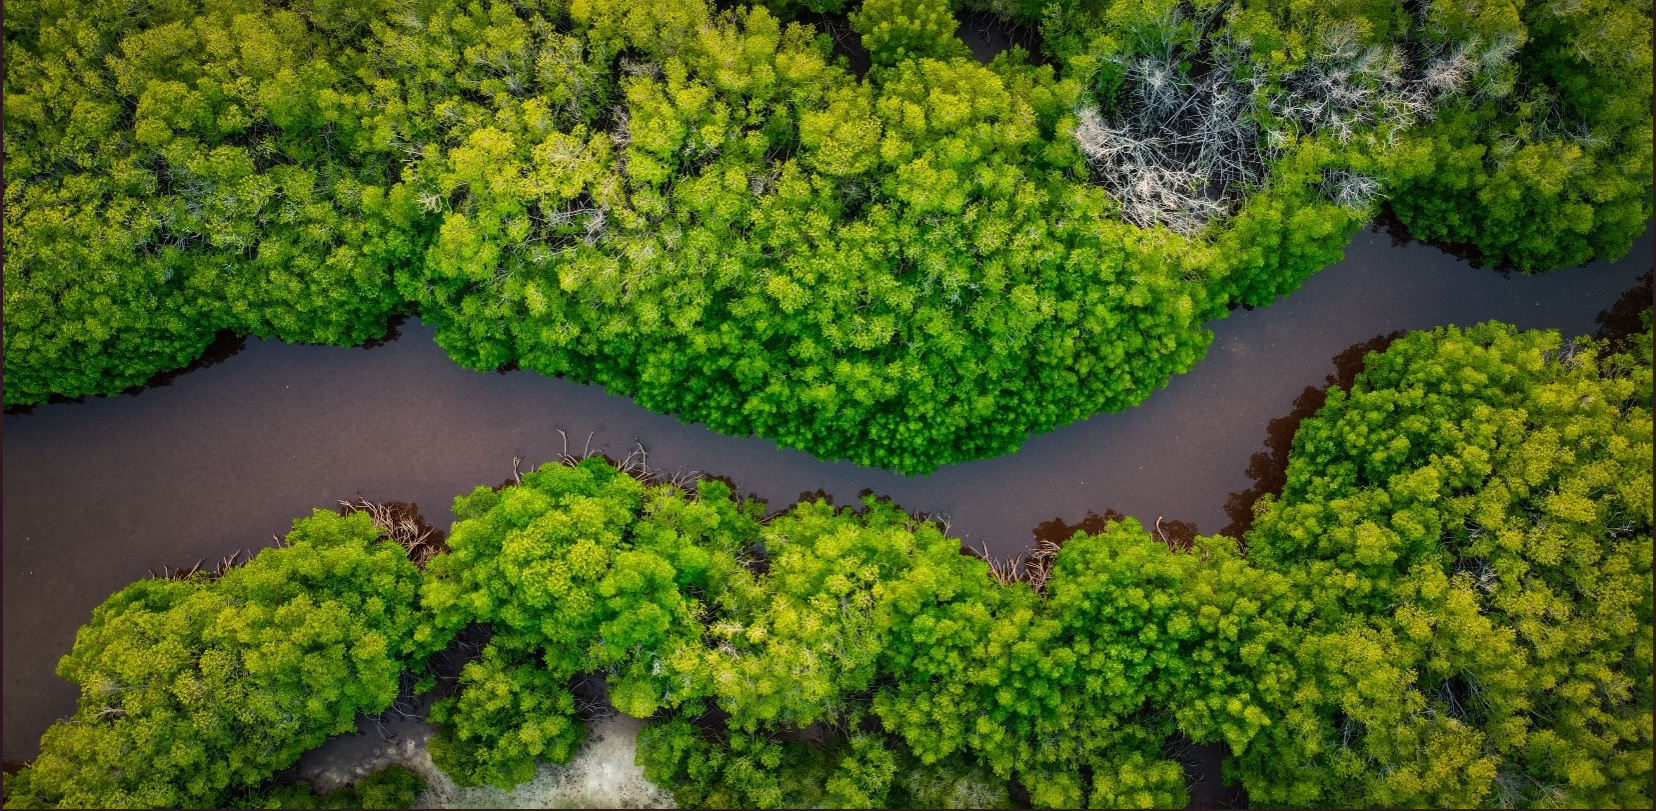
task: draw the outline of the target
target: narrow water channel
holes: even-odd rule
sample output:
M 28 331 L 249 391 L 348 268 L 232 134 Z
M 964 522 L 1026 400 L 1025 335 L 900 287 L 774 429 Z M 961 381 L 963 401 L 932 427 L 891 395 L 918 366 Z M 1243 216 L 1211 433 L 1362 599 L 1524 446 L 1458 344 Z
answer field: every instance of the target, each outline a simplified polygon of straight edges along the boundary
M 729 437 L 646 410 L 600 389 L 528 373 L 479 373 L 457 367 L 432 343 L 432 330 L 411 320 L 396 339 L 370 350 L 249 341 L 238 355 L 139 394 L 41 406 L 3 420 L 4 759 L 31 759 L 49 722 L 74 711 L 75 689 L 52 672 L 93 608 L 115 590 L 147 574 L 269 545 L 295 518 L 350 498 L 417 501 L 433 524 L 447 528 L 453 496 L 510 477 L 515 456 L 528 468 L 564 452 L 603 451 L 620 458 L 640 443 L 652 467 L 667 473 L 695 470 L 730 477 L 744 490 L 784 507 L 803 492 L 822 489 L 844 504 L 868 488 L 914 511 L 947 515 L 952 534 L 999 557 L 1020 555 L 1039 523 L 1113 509 L 1152 524 L 1159 518 L 1190 522 L 1204 534 L 1229 525 L 1226 500 L 1253 487 L 1249 460 L 1265 449 L 1270 422 L 1291 413 L 1307 387 L 1322 386 L 1343 350 L 1390 332 L 1493 320 L 1581 335 L 1653 264 L 1649 229 L 1623 260 L 1529 277 L 1505 277 L 1421 244 L 1397 244 L 1381 229 L 1356 236 L 1344 261 L 1317 273 L 1297 292 L 1266 309 L 1239 312 L 1211 325 L 1216 337 L 1205 359 L 1136 409 L 1093 417 L 1032 439 L 1015 455 L 946 467 L 920 479 L 813 458 L 762 439 Z

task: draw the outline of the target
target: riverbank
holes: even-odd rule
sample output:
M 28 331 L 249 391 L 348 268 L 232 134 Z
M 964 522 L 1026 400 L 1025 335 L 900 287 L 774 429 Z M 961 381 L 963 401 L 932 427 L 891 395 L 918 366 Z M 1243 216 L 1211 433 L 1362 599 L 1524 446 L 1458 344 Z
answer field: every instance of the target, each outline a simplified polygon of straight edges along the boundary
M 669 473 L 700 469 L 730 477 L 779 509 L 805 491 L 822 490 L 849 504 L 864 488 L 891 497 L 908 510 L 947 517 L 950 533 L 1001 558 L 1021 555 L 1042 523 L 1082 521 L 1088 511 L 1112 508 L 1147 524 L 1177 519 L 1209 534 L 1230 524 L 1226 502 L 1255 486 L 1248 465 L 1266 443 L 1269 422 L 1290 413 L 1305 388 L 1322 385 L 1342 351 L 1389 332 L 1499 319 L 1523 328 L 1552 327 L 1573 335 L 1596 332 L 1596 318 L 1652 266 L 1652 237 L 1648 229 L 1627 258 L 1539 276 L 1506 278 L 1424 245 L 1397 245 L 1378 228 L 1359 233 L 1343 261 L 1320 272 L 1290 298 L 1210 324 L 1216 336 L 1205 360 L 1137 408 L 1080 421 L 1032 439 L 1015 455 L 946 467 L 923 479 L 816 459 L 761 439 L 728 437 L 648 411 L 598 388 L 521 372 L 498 376 L 457 367 L 432 343 L 430 327 L 410 320 L 399 338 L 371 351 L 249 340 L 243 352 L 134 397 L 92 398 L 5 416 L 4 595 L 5 760 L 32 759 L 46 725 L 74 709 L 74 689 L 52 672 L 94 606 L 121 587 L 154 571 L 218 559 L 286 531 L 294 517 L 353 498 L 416 501 L 437 527 L 448 527 L 453 496 L 510 476 L 514 456 L 527 467 L 559 456 L 564 436 L 623 457 L 636 440 L 649 450 L 651 466 Z

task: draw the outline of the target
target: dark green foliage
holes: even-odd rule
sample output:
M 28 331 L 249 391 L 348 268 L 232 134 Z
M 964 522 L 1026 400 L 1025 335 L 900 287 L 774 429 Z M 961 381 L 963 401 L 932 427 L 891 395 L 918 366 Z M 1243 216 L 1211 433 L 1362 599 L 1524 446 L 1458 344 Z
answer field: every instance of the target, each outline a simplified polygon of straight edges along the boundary
M 1047 653 L 1047 673 L 1073 673 L 1061 687 L 1064 702 L 1042 731 L 1094 728 L 1105 738 L 1116 721 L 1146 710 L 1170 713 L 1180 730 L 1195 741 L 1223 740 L 1239 751 L 1270 721 L 1261 706 L 1295 680 L 1290 629 L 1306 607 L 1296 601 L 1290 580 L 1248 567 L 1228 538 L 1203 538 L 1187 552 L 1171 552 L 1128 518 L 1096 536 L 1079 535 L 1061 551 L 1049 583 L 1046 613 L 1057 622 L 1063 643 Z M 1041 759 L 1039 751 L 1023 757 Z
M 1105 646 L 1092 616 L 1070 618 L 1078 600 L 1056 584 L 1046 602 L 1027 586 L 999 587 L 983 562 L 960 554 L 957 541 L 887 503 L 867 498 L 860 512 L 807 501 L 762 523 L 718 481 L 701 481 L 694 499 L 673 485 L 642 484 L 597 459 L 572 466 L 548 465 L 501 491 L 481 489 L 459 500 L 450 554 L 430 561 L 424 599 L 435 618 L 422 632 L 430 643 L 469 622 L 485 622 L 495 631 L 480 660 L 467 665 L 459 694 L 433 716 L 445 726 L 433 742 L 433 758 L 460 782 L 510 786 L 529 778 L 537 760 L 567 760 L 582 735 L 569 684 L 578 673 L 603 673 L 615 707 L 638 717 L 658 715 L 644 733 L 639 758 L 650 778 L 673 788 L 679 803 L 693 805 L 879 807 L 898 802 L 954 801 L 1000 807 L 1008 802 L 1009 780 L 1040 787 L 1034 798 L 1044 806 L 1087 802 L 1146 806 L 1183 802 L 1182 769 L 1160 753 L 1175 716 L 1155 714 L 1152 700 L 1194 697 L 1190 728 L 1209 736 L 1252 734 L 1256 711 L 1236 684 L 1254 674 L 1275 674 L 1266 660 L 1242 665 L 1237 648 L 1275 644 L 1267 631 L 1180 643 L 1156 655 L 1168 669 L 1184 643 L 1195 661 L 1177 672 L 1197 675 L 1157 680 L 1147 671 L 1128 675 L 1163 691 L 1103 683 L 1115 659 L 1132 655 L 1125 637 L 1110 653 L 1078 666 L 1073 650 Z M 1188 637 L 1230 627 L 1199 607 L 1247 594 L 1266 600 L 1280 579 L 1244 579 L 1235 556 L 1215 540 L 1202 556 L 1170 552 L 1135 524 L 1116 525 L 1105 544 L 1138 551 L 1118 559 L 1077 540 L 1075 559 L 1131 580 L 1138 566 L 1162 565 L 1194 618 L 1185 623 L 1122 614 L 1134 640 L 1160 621 Z M 1098 689 L 1126 689 L 1117 701 L 1096 695 Z M 763 574 L 754 574 L 756 550 L 763 549 Z
M 1128 519 L 1035 553 L 1021 582 L 1000 581 L 939 531 L 871 498 L 861 513 L 808 501 L 761 524 L 733 510 L 725 531 L 764 546 L 768 563 L 760 576 L 730 559 L 694 595 L 700 606 L 676 619 L 688 625 L 642 644 L 635 655 L 661 663 L 663 700 L 639 709 L 667 709 L 640 738 L 639 762 L 684 805 L 772 807 L 1005 806 L 1014 779 L 1040 807 L 1163 807 L 1184 804 L 1183 769 L 1163 751 L 1171 736 L 1230 746 L 1228 770 L 1264 805 L 1636 804 L 1650 789 L 1650 335 L 1635 339 L 1629 354 L 1600 359 L 1597 346 L 1492 325 L 1412 335 L 1371 358 L 1351 394 L 1337 390 L 1298 434 L 1284 495 L 1262 502 L 1247 561 L 1228 538 L 1201 538 L 1177 552 Z M 638 487 L 590 460 L 577 468 L 535 473 L 545 515 L 559 515 L 553 483 L 636 505 Z M 482 490 L 460 506 L 475 521 L 525 497 Z M 618 550 L 658 535 L 656 509 L 636 515 Z M 562 684 L 518 676 L 512 689 L 564 697 Z M 480 751 L 517 751 L 515 737 L 481 737 Z M 660 505 L 702 506 L 665 487 Z M 688 533 L 678 549 L 705 548 Z
M 926 765 L 911 756 L 901 757 L 888 799 L 890 808 L 916 808 L 1006 809 L 1014 807 L 1007 782 L 996 778 L 991 772 L 961 757 Z
M 1620 256 L 1644 229 L 1651 215 L 1652 139 L 1652 20 L 1650 3 L 1600 0 L 1593 2 L 1527 4 L 1522 13 L 1527 38 L 1517 59 L 1522 68 L 1515 90 L 1505 97 L 1476 99 L 1449 107 L 1437 122 L 1422 129 L 1398 155 L 1393 208 L 1413 233 L 1423 238 L 1473 245 L 1487 262 L 1537 270 Z
M 726 739 L 709 738 L 681 716 L 669 722 L 651 725 L 639 736 L 639 759 L 648 780 L 674 787 L 674 801 L 685 807 L 732 808 L 862 808 L 885 807 L 887 793 L 896 773 L 896 754 L 886 748 L 878 735 L 859 733 L 823 745 L 732 731 Z
M 678 661 L 700 646 L 701 630 L 694 620 L 731 582 L 751 578 L 736 561 L 758 529 L 753 516 L 731 499 L 728 487 L 716 481 L 701 482 L 694 500 L 670 484 L 646 486 L 597 458 L 572 467 L 552 463 L 524 477 L 522 484 L 497 492 L 482 488 L 456 501 L 457 522 L 448 543 L 453 552 L 430 561 L 422 594 L 432 618 L 418 636 L 438 645 L 470 623 L 486 623 L 494 632 L 481 657 L 462 670 L 460 696 L 438 703 L 433 716 L 445 725 L 431 747 L 436 762 L 463 784 L 511 787 L 532 776 L 536 759 L 566 762 L 584 736 L 568 686 L 579 673 L 601 673 L 609 680 L 611 701 L 623 711 L 642 718 L 701 693 L 676 673 Z
M 1288 580 L 1248 568 L 1228 539 L 1202 539 L 1192 552 L 1173 552 L 1130 520 L 1110 525 L 1102 535 L 1079 534 L 1057 554 L 1042 600 L 1028 587 L 961 578 L 962 590 L 912 618 L 898 611 L 900 634 L 893 639 L 895 684 L 876 698 L 874 707 L 887 729 L 900 736 L 923 763 L 940 762 L 966 751 L 1003 778 L 1019 774 L 1037 804 L 1060 807 L 1088 804 L 1158 806 L 1183 802 L 1183 772 L 1159 753 L 1161 741 L 1177 728 L 1196 741 L 1226 740 L 1242 749 L 1269 720 L 1261 710 L 1262 696 L 1283 691 L 1295 675 L 1283 633 L 1298 605 L 1289 597 Z M 913 660 L 901 654 L 912 644 L 924 654 Z
M 945 59 L 969 56 L 966 46 L 955 35 L 957 23 L 950 0 L 864 0 L 859 9 L 850 15 L 851 26 L 861 37 L 863 45 L 875 64 L 890 65 L 909 59 Z
M 83 686 L 81 712 L 46 733 L 41 759 L 6 782 L 7 805 L 184 805 L 238 801 L 269 808 L 347 801 L 258 786 L 305 749 L 393 699 L 404 666 L 476 622 L 493 631 L 480 657 L 463 668 L 458 695 L 437 704 L 432 757 L 460 783 L 511 786 L 532 777 L 538 760 L 567 761 L 584 737 L 574 681 L 602 675 L 615 708 L 650 721 L 639 742 L 639 763 L 683 805 L 730 807 L 1008 807 L 1019 784 L 1036 807 L 1171 807 L 1186 803 L 1183 769 L 1167 752 L 1170 740 L 1228 744 L 1227 772 L 1262 806 L 1638 806 L 1652 791 L 1651 334 L 1634 335 L 1612 356 L 1596 343 L 1492 324 L 1411 335 L 1372 355 L 1349 392 L 1336 388 L 1296 435 L 1283 494 L 1261 500 L 1246 560 L 1230 538 L 1204 537 L 1176 550 L 1128 518 L 1038 549 L 1015 571 L 961 554 L 957 540 L 871 496 L 856 511 L 810 500 L 772 517 L 716 480 L 694 488 L 638 480 L 602 459 L 544 466 L 515 484 L 458 498 L 450 552 L 430 559 L 422 582 L 398 546 L 380 543 L 366 513 L 298 521 L 288 549 L 270 551 L 219 579 L 141 581 L 100 607 L 59 670 Z M 351 802 L 400 802 L 414 784 L 389 777 Z
M 394 163 L 350 150 L 343 131 L 355 127 L 327 104 L 363 57 L 352 39 L 334 33 L 329 9 L 276 9 L 254 0 L 199 9 L 183 4 L 138 4 L 132 12 L 45 1 L 14 4 L 6 22 L 5 404 L 38 402 L 50 394 L 113 393 L 188 362 L 221 330 L 300 341 L 354 344 L 383 333 L 387 316 L 401 304 L 391 283 L 391 269 L 411 259 L 409 233 L 389 230 L 372 210 Z
M 379 334 L 389 313 L 414 305 L 453 358 L 477 369 L 508 364 L 596 383 L 715 429 L 908 473 L 1013 450 L 1031 433 L 1139 401 L 1199 360 L 1227 303 L 1266 304 L 1333 260 L 1383 195 L 1419 236 L 1473 244 L 1489 259 L 1535 269 L 1621 253 L 1652 211 L 1648 4 L 1187 2 L 994 4 L 995 10 L 1042 27 L 1054 65 L 970 61 L 942 0 L 778 1 L 765 7 L 599 0 L 531 6 L 484 0 L 404 4 L 143 2 L 115 7 L 26 0 L 5 16 L 5 404 L 119 390 L 189 361 L 219 331 L 348 344 Z M 1028 583 L 997 584 L 938 530 L 874 501 L 861 513 L 810 502 L 766 523 L 721 484 L 645 485 L 597 460 L 540 469 L 517 486 L 460 498 L 451 554 L 434 560 L 419 592 L 429 612 L 415 628 L 412 567 L 372 541 L 365 518 L 301 522 L 296 545 L 217 581 L 137 583 L 101 609 L 61 668 L 85 693 L 77 720 L 53 728 L 34 767 L 7 782 L 8 803 L 211 804 L 257 783 L 355 714 L 390 702 L 402 663 L 480 622 L 493 636 L 437 716 L 434 758 L 464 783 L 514 784 L 581 741 L 571 680 L 596 672 L 621 710 L 657 720 L 640 756 L 687 803 L 750 805 L 1005 804 L 1016 779 L 1039 805 L 1159 805 L 1183 800 L 1167 736 L 1228 743 L 1256 800 L 1286 804 L 1631 803 L 1650 787 L 1649 341 L 1615 360 L 1550 337 L 1485 327 L 1405 340 L 1301 430 L 1283 498 L 1263 503 L 1249 561 L 1220 538 L 1174 553 L 1130 521 L 1043 553 Z M 1226 174 L 1155 163 L 1189 157 L 1152 139 L 1192 128 L 1145 88 L 1237 102 L 1212 143 Z M 845 10 L 876 65 L 862 81 L 831 61 L 826 39 L 782 17 Z M 1124 138 L 1147 150 L 1142 200 L 1113 156 Z
M 507 364 L 595 383 L 718 430 L 908 473 L 1012 451 L 1031 433 L 1138 402 L 1200 358 L 1227 303 L 1266 304 L 1333 260 L 1389 182 L 1397 210 L 1425 236 L 1469 242 L 1530 267 L 1617 253 L 1647 220 L 1650 169 L 1648 9 L 1592 6 L 1558 19 L 1537 5 L 1521 20 L 1509 4 L 1431 4 L 1418 20 L 1394 3 L 996 3 L 993 10 L 1042 27 L 1057 68 L 1008 55 L 980 66 L 955 37 L 955 8 L 944 0 L 772 3 L 777 14 L 846 10 L 877 66 L 863 81 L 830 62 L 827 40 L 760 7 L 714 8 L 702 0 L 608 0 L 530 7 L 489 0 L 449 0 L 386 8 L 315 4 L 149 2 L 115 10 L 29 0 L 6 16 L 5 404 L 120 390 L 189 361 L 219 331 L 348 344 L 379 334 L 390 312 L 415 306 L 456 360 L 485 370 Z M 1239 175 L 1213 184 L 1223 204 L 1174 230 L 1141 221 L 1084 147 L 1087 112 L 1132 116 L 1132 59 L 1163 58 L 1180 93 L 1222 74 L 1236 95 Z M 1402 47 L 1415 75 L 1463 45 L 1479 55 L 1473 84 L 1407 102 L 1415 112 L 1380 123 L 1374 106 L 1348 109 L 1338 127 L 1307 117 L 1299 96 L 1330 43 Z M 1515 69 L 1500 44 L 1529 38 Z M 1193 187 L 1151 179 L 1196 201 Z
M 397 696 L 402 672 L 429 650 L 414 642 L 418 572 L 399 545 L 383 541 L 366 513 L 347 517 L 321 511 L 296 523 L 283 548 L 268 550 L 218 579 L 142 580 L 116 594 L 96 610 L 57 672 L 81 687 L 80 708 L 71 720 L 55 724 L 42 738 L 40 755 L 18 780 L 7 780 L 7 807 L 210 807 L 265 780 L 327 737 L 353 729 L 358 713 L 383 711 Z
M 641 741 L 640 762 L 685 805 L 883 807 L 895 802 L 928 804 L 945 801 L 995 808 L 1008 802 L 1008 780 L 1015 775 L 1043 808 L 1093 803 L 1147 807 L 1184 803 L 1183 770 L 1160 753 L 1161 741 L 1173 730 L 1170 717 L 1145 716 L 1146 697 L 1103 706 L 1081 693 L 1113 665 L 1076 666 L 1075 651 L 1090 649 L 1081 628 L 1068 630 L 1057 602 L 1042 602 L 1026 585 L 1003 587 L 990 578 L 982 561 L 961 556 L 956 543 L 928 524 L 917 525 L 885 503 L 867 502 L 867 512 L 837 511 L 820 502 L 804 504 L 767 524 L 761 537 L 772 552 L 770 571 L 752 584 L 754 596 L 734 603 L 733 609 L 710 625 L 704 671 L 711 696 L 722 713 L 713 738 L 689 722 L 686 716 L 652 726 Z M 1135 525 L 1116 525 L 1114 542 L 1173 555 Z M 1211 643 L 1222 660 L 1236 660 L 1235 643 Z M 868 709 L 891 738 L 872 735 Z M 1142 619 L 1123 618 L 1123 626 L 1148 634 Z M 1214 599 L 1207 589 L 1191 590 L 1190 603 Z M 741 608 L 741 601 L 765 607 L 763 614 Z M 826 741 L 803 747 L 796 735 Z M 1131 578 L 1132 569 L 1123 561 L 1120 577 Z
M 1632 806 L 1647 804 L 1651 791 L 1651 433 L 1649 335 L 1640 337 L 1633 356 L 1602 357 L 1594 344 L 1488 324 L 1412 335 L 1371 357 L 1349 394 L 1333 389 L 1323 409 L 1298 429 L 1282 497 L 1263 501 L 1249 543 L 1254 564 L 1293 577 L 1316 609 L 1298 644 L 1298 679 L 1266 700 L 1278 720 L 1238 761 L 1252 800 L 1265 805 Z
M 846 726 L 857 712 L 857 702 L 874 684 L 893 624 L 887 606 L 893 592 L 912 589 L 915 578 L 924 582 L 945 566 L 960 559 L 957 543 L 929 524 L 918 524 L 894 506 L 869 500 L 863 514 L 836 509 L 821 501 L 803 503 L 768 523 L 759 535 L 770 560 L 767 574 L 727 591 L 719 617 L 707 630 L 708 643 L 697 660 L 673 664 L 688 681 L 702 684 L 721 710 L 729 714 L 729 728 L 751 733 L 760 728 L 802 727 L 822 722 Z
M 986 68 L 963 58 L 894 61 L 878 84 L 861 84 L 833 66 L 804 29 L 782 27 L 763 11 L 714 16 L 670 50 L 658 31 L 619 30 L 613 43 L 648 53 L 650 62 L 620 76 L 609 122 L 589 117 L 559 130 L 518 135 L 498 124 L 466 134 L 431 171 L 436 199 L 452 201 L 427 260 L 421 310 L 440 320 L 440 342 L 467 362 L 486 367 L 513 360 L 526 368 L 590 380 L 728 433 L 755 433 L 820 454 L 917 473 L 949 460 L 1011 451 L 1030 431 L 1139 401 L 1173 372 L 1189 368 L 1207 341 L 1197 324 L 1213 312 L 1205 290 L 1185 283 L 1176 243 L 1103 221 L 1109 203 L 1095 190 L 1066 181 L 1076 156 L 1062 134 L 1075 89 L 1045 70 L 1002 61 Z
M 501 491 L 480 490 L 458 502 L 452 555 L 431 561 L 425 601 L 436 613 L 436 638 L 465 621 L 488 621 L 496 631 L 481 660 L 466 667 L 460 695 L 435 714 L 446 725 L 433 746 L 434 758 L 460 781 L 510 786 L 531 776 L 536 759 L 564 760 L 581 735 L 567 684 L 578 672 L 605 672 L 617 707 L 638 717 L 669 709 L 642 737 L 639 762 L 686 805 L 864 807 L 947 798 L 988 806 L 1005 805 L 1010 778 L 1023 779 L 1040 805 L 1183 803 L 1183 771 L 1159 751 L 1175 716 L 1154 714 L 1155 700 L 1189 705 L 1190 730 L 1209 739 L 1222 734 L 1246 742 L 1260 722 L 1243 680 L 1280 675 L 1265 607 L 1252 625 L 1218 621 L 1215 605 L 1280 597 L 1280 579 L 1250 580 L 1220 539 L 1198 554 L 1173 553 L 1134 524 L 1119 524 L 1099 540 L 1081 536 L 1061 560 L 1046 602 L 1027 586 L 998 587 L 983 562 L 960 555 L 957 541 L 886 503 L 866 499 L 862 513 L 808 501 L 761 524 L 717 482 L 701 482 L 694 501 L 672 486 L 640 484 L 605 463 L 590 459 L 573 467 L 550 465 Z M 1120 614 L 1114 648 L 1102 641 L 1096 616 L 1070 616 L 1086 604 L 1073 589 L 1101 589 L 1075 568 L 1081 563 L 1126 583 L 1147 566 L 1163 566 L 1170 580 L 1153 582 L 1191 613 L 1186 619 Z M 1147 656 L 1132 640 L 1153 639 L 1164 629 L 1169 644 L 1148 668 L 1114 676 L 1124 659 Z M 765 572 L 756 576 L 741 563 L 755 541 L 765 550 Z M 1078 662 L 1076 650 L 1098 650 L 1098 656 Z M 1240 648 L 1260 650 L 1244 665 Z M 1122 557 L 1089 547 L 1096 540 Z
M 458 699 L 445 699 L 433 708 L 430 720 L 443 725 L 430 744 L 433 761 L 462 785 L 493 785 L 507 789 L 533 778 L 537 758 L 559 763 L 568 762 L 585 736 L 585 726 L 574 718 L 574 699 L 567 687 L 567 678 L 559 680 L 551 670 L 540 665 L 533 653 L 508 649 L 507 645 L 491 642 L 479 660 L 467 663 L 461 674 L 462 693 Z
M 402 809 L 412 807 L 419 794 L 425 787 L 424 781 L 409 769 L 399 766 L 390 766 L 341 788 L 318 795 L 308 783 L 298 783 L 278 786 L 262 792 L 255 792 L 239 799 L 228 807 L 254 809 Z

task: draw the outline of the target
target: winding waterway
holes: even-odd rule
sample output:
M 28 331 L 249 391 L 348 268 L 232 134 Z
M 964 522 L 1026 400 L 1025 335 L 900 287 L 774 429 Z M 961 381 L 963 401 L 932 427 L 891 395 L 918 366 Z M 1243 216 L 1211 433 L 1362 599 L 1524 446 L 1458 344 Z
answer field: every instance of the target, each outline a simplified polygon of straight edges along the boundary
M 620 458 L 640 443 L 652 468 L 669 473 L 697 470 L 724 476 L 778 508 L 819 487 L 846 504 L 866 489 L 892 497 L 908 510 L 947 515 L 952 535 L 1001 557 L 1022 553 L 1039 523 L 1113 509 L 1153 524 L 1159 518 L 1189 521 L 1204 535 L 1227 526 L 1226 499 L 1251 488 L 1250 459 L 1266 448 L 1268 425 L 1291 412 L 1306 388 L 1323 385 L 1341 351 L 1389 332 L 1493 320 L 1581 335 L 1653 264 L 1649 229 L 1625 259 L 1531 277 L 1505 277 L 1421 244 L 1399 244 L 1377 227 L 1357 234 L 1343 261 L 1318 273 L 1297 292 L 1266 309 L 1238 312 L 1210 325 L 1216 337 L 1205 359 L 1135 409 L 1083 420 L 1030 440 L 1017 454 L 947 467 L 918 478 L 817 459 L 758 438 L 732 438 L 646 410 L 600 389 L 528 373 L 478 373 L 455 366 L 432 342 L 432 329 L 412 321 L 397 338 L 371 350 L 250 341 L 236 356 L 137 395 L 46 405 L 3 418 L 4 759 L 29 760 L 49 722 L 74 710 L 75 689 L 52 672 L 97 603 L 145 574 L 268 545 L 294 518 L 353 497 L 416 501 L 437 526 L 448 526 L 453 496 L 510 477 L 515 456 L 527 467 L 557 458 L 566 448 L 577 455 L 589 446 Z

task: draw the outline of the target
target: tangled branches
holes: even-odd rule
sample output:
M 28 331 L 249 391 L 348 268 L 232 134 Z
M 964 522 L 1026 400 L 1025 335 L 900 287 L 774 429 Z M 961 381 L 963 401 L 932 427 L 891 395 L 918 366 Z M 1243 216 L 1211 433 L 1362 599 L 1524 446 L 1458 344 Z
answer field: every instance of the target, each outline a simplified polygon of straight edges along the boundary
M 609 684 L 602 673 L 584 672 L 576 676 L 572 682 L 570 691 L 574 700 L 574 708 L 577 715 L 586 723 L 593 723 L 619 714 L 610 699 Z
M 1515 35 L 1455 42 L 1422 24 L 1418 43 L 1363 44 L 1355 28 L 1334 25 L 1320 32 L 1318 44 L 1302 64 L 1275 77 L 1248 61 L 1249 47 L 1220 35 L 1203 42 L 1197 55 L 1184 54 L 1172 36 L 1140 38 L 1150 44 L 1148 53 L 1112 55 L 1122 80 L 1107 115 L 1099 105 L 1083 103 L 1074 135 L 1096 181 L 1120 203 L 1122 218 L 1141 227 L 1162 226 L 1182 235 L 1195 235 L 1209 222 L 1230 213 L 1243 197 L 1266 181 L 1270 166 L 1297 136 L 1324 135 L 1344 144 L 1365 136 L 1376 138 L 1376 145 L 1388 145 L 1398 132 L 1432 116 L 1438 104 L 1463 94 L 1502 95 L 1510 90 L 1505 69 L 1519 45 Z M 1379 181 L 1347 169 L 1329 173 L 1321 189 L 1329 200 L 1355 210 L 1365 210 L 1382 194 Z M 1177 19 L 1163 23 L 1170 30 L 1179 26 Z
M 1041 539 L 1032 553 L 1025 558 L 1023 565 L 1023 578 L 1036 592 L 1044 595 L 1046 586 L 1052 575 L 1062 543 L 1047 539 Z
M 1264 99 L 1272 117 L 1304 134 L 1328 133 L 1344 144 L 1366 129 L 1376 130 L 1386 139 L 1422 120 L 1431 120 L 1437 107 L 1447 99 L 1472 91 L 1474 95 L 1502 95 L 1510 90 L 1503 70 L 1517 50 L 1517 37 L 1503 36 L 1487 42 L 1476 36 L 1451 46 L 1437 34 L 1415 44 L 1413 56 L 1403 44 L 1363 44 L 1352 27 L 1336 26 L 1324 31 L 1315 53 L 1300 67 L 1284 75 L 1280 88 Z
M 962 553 L 968 556 L 981 560 L 987 564 L 989 577 L 1002 586 L 1021 580 L 1021 570 L 1016 560 L 1008 558 L 1004 559 L 994 557 L 988 552 L 986 547 L 982 550 L 963 546 Z
M 190 567 L 174 569 L 170 567 L 163 567 L 162 573 L 157 575 L 152 568 L 148 573 L 153 577 L 185 581 L 190 580 L 199 574 L 210 580 L 221 578 L 233 568 L 251 561 L 250 555 L 243 559 L 246 549 L 239 549 L 235 552 L 221 558 L 218 566 L 213 569 L 202 569 L 205 559 L 200 559 Z
M 369 514 L 375 526 L 380 529 L 384 537 L 397 543 L 407 550 L 410 561 L 422 568 L 431 557 L 448 551 L 442 532 L 431 526 L 418 511 L 417 505 L 398 501 L 375 503 L 359 497 L 356 501 L 340 501 L 340 514 L 346 516 L 358 512 L 365 512 Z
M 1378 178 L 1345 169 L 1325 173 L 1320 189 L 1324 197 L 1346 208 L 1358 211 L 1364 210 L 1383 194 Z
M 1264 157 L 1258 149 L 1259 134 L 1246 86 L 1231 80 L 1229 69 L 1216 68 L 1195 81 L 1184 75 L 1176 53 L 1171 49 L 1157 56 L 1136 58 L 1123 63 L 1126 102 L 1118 105 L 1115 123 L 1107 123 L 1098 108 L 1089 106 L 1080 109 L 1075 137 L 1096 178 L 1121 205 L 1124 219 L 1142 227 L 1161 225 L 1181 234 L 1195 234 L 1209 221 L 1228 212 L 1230 203 L 1262 176 Z
M 985 548 L 981 550 L 963 546 L 963 553 L 983 561 L 988 565 L 990 577 L 1003 586 L 1016 582 L 1027 582 L 1035 592 L 1044 596 L 1046 586 L 1052 575 L 1062 543 L 1043 538 L 1038 540 L 1035 550 L 1022 560 L 994 558 Z
M 665 482 L 681 489 L 688 489 L 703 476 L 701 471 L 679 469 L 669 477 L 663 469 L 651 466 L 648 460 L 648 449 L 635 439 L 632 450 L 624 458 L 617 460 L 603 453 L 603 448 L 593 449 L 591 443 L 594 434 L 590 432 L 583 446 L 582 454 L 578 456 L 571 453 L 567 434 L 561 429 L 555 429 L 562 439 L 562 449 L 558 458 L 564 465 L 575 466 L 585 459 L 596 456 L 609 462 L 622 472 L 645 484 Z M 520 485 L 523 480 L 517 466 L 522 462 L 521 457 L 514 457 L 514 477 Z

